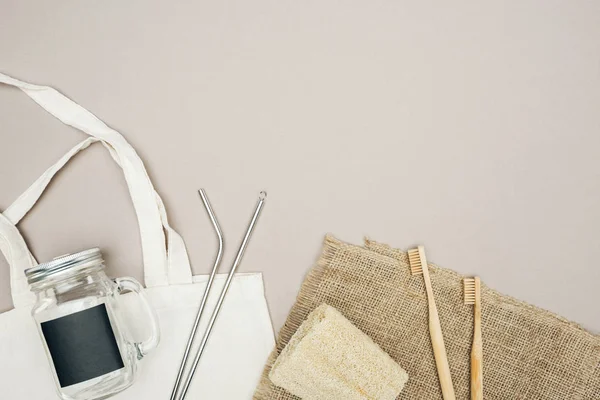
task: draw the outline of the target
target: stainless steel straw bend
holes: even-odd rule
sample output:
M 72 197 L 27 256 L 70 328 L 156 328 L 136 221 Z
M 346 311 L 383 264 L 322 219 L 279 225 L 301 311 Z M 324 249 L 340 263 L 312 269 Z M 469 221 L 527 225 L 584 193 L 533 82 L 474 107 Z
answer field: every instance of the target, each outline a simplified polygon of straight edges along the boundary
M 218 249 L 208 281 L 191 331 L 181 363 L 170 399 L 175 400 L 188 357 L 204 310 L 213 281 L 220 264 L 222 258 L 224 247 L 224 241 L 221 229 L 215 215 L 204 189 L 200 189 L 198 192 L 216 233 L 218 240 Z
M 190 371 L 185 380 L 179 400 L 184 400 L 191 384 L 193 377 L 210 335 L 234 275 L 240 263 L 265 201 L 267 195 L 264 191 L 260 193 L 258 202 L 253 215 L 241 244 L 238 250 L 236 257 L 228 274 L 227 279 L 221 293 L 210 319 L 208 325 L 196 354 Z M 176 400 L 180 385 L 183 371 L 185 366 L 195 331 L 196 331 L 205 300 L 204 298 L 188 343 L 180 369 L 170 400 Z M 205 195 L 201 190 L 200 194 L 207 210 L 220 237 L 220 231 L 208 202 Z M 214 276 L 214 272 L 218 263 L 215 263 L 211 276 L 211 280 Z M 204 297 L 207 297 L 208 285 Z M 208 281 L 210 285 L 213 281 Z

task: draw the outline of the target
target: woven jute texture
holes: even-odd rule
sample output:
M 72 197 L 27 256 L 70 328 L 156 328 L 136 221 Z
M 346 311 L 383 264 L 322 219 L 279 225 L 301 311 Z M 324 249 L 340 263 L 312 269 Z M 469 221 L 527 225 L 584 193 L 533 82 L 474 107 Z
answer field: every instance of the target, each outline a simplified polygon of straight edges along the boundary
M 429 336 L 427 302 L 422 276 L 411 276 L 406 253 L 375 242 L 367 240 L 364 247 L 347 244 L 327 235 L 320 259 L 304 281 L 295 304 L 278 336 L 276 347 L 269 358 L 260 383 L 254 395 L 254 400 L 297 399 L 292 395 L 273 385 L 268 378 L 270 367 L 296 330 L 310 312 L 323 303 L 333 306 L 384 349 L 411 376 L 399 399 L 425 400 L 442 398 Z M 600 337 L 556 315 L 499 293 L 482 284 L 484 359 L 484 398 L 488 400 L 503 399 L 600 400 Z M 457 399 L 469 399 L 470 355 L 472 336 L 472 306 L 464 306 L 462 295 L 462 276 L 453 271 L 430 264 L 430 274 L 442 327 Z

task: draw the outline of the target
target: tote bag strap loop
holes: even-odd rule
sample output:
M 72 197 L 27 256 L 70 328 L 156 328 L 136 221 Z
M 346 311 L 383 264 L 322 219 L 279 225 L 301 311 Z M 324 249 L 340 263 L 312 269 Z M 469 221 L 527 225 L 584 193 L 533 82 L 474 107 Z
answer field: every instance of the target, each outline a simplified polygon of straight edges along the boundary
M 10 273 L 11 293 L 14 307 L 17 308 L 32 305 L 35 300 L 33 293 L 29 291 L 27 281 L 23 270 L 30 268 L 37 264 L 36 260 L 29 251 L 24 239 L 16 227 L 2 214 L 0 214 L 0 249 L 9 263 L 10 269 Z M 14 272 L 19 270 L 19 274 Z
M 50 87 L 32 85 L 9 77 L 0 73 L 0 82 L 18 87 L 43 108 L 64 123 L 78 129 L 91 136 L 76 146 L 51 167 L 21 196 L 5 211 L 0 228 L 0 236 L 5 236 L 2 250 L 10 251 L 13 246 L 19 247 L 24 241 L 13 242 L 15 235 L 13 229 L 7 228 L 8 224 L 14 226 L 35 204 L 54 175 L 76 154 L 96 141 L 101 141 L 113 158 L 122 169 L 126 180 L 139 223 L 144 265 L 145 282 L 148 287 L 179 283 L 191 283 L 192 279 L 189 261 L 183 240 L 168 224 L 162 201 L 156 192 L 138 155 L 121 134 L 109 127 L 88 111 Z M 21 249 L 5 254 L 11 266 L 11 285 L 21 286 L 23 272 L 21 263 L 14 260 L 13 255 L 25 252 L 30 263 L 33 258 L 28 250 Z M 10 245 L 5 244 L 10 240 Z

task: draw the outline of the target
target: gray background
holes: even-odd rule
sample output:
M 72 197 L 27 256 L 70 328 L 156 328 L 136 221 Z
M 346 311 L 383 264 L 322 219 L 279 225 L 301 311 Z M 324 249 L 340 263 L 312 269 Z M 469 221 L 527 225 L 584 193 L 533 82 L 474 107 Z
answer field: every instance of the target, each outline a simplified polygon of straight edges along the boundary
M 195 273 L 207 273 L 217 244 L 195 189 L 206 187 L 229 243 L 223 267 L 227 269 L 262 188 L 270 195 L 241 269 L 264 272 L 266 293 L 276 330 L 283 324 L 304 276 L 318 255 L 324 233 L 331 232 L 343 240 L 360 243 L 364 235 L 400 248 L 425 243 L 431 261 L 464 273 L 479 274 L 488 285 L 600 331 L 600 269 L 600 1 L 530 1 L 456 2 L 235 0 L 231 1 L 42 1 L 0 0 L 0 71 L 24 80 L 54 86 L 124 134 L 138 151 L 168 209 L 172 225 L 185 237 Z M 141 276 L 141 255 L 136 220 L 122 175 L 102 146 L 95 145 L 76 158 L 55 180 L 40 203 L 19 226 L 39 260 L 98 245 L 106 252 L 111 275 Z M 3 85 L 0 89 L 0 209 L 4 209 L 46 169 L 84 136 L 55 120 L 19 91 Z M 8 266 L 0 260 L 0 310 L 10 310 Z

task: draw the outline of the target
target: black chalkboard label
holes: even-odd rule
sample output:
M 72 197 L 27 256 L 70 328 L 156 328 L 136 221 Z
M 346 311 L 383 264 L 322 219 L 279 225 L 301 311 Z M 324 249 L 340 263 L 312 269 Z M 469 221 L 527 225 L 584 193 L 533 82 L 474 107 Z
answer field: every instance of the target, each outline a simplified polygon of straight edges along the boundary
M 97 306 L 56 319 L 41 323 L 41 328 L 49 350 L 61 387 L 66 387 L 92 379 L 125 367 L 110 323 L 105 304 Z

